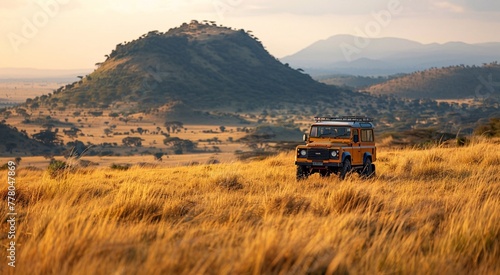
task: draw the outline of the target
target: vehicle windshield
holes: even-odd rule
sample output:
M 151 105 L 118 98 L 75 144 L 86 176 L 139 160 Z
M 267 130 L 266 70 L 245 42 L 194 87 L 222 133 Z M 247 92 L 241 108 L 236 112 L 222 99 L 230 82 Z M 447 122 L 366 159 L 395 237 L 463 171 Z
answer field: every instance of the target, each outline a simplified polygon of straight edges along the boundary
M 320 137 L 341 138 L 350 138 L 351 136 L 351 129 L 350 127 L 328 126 L 312 126 L 310 134 L 310 137 L 318 138 Z

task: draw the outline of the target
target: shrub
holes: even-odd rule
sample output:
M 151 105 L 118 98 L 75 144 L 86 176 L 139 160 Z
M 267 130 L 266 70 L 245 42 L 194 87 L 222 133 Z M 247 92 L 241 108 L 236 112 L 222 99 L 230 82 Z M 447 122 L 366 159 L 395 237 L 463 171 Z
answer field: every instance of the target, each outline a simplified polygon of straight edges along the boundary
M 480 125 L 475 129 L 474 134 L 479 135 L 487 137 L 500 137 L 500 118 L 490 118 L 488 122 Z
M 62 177 L 69 167 L 66 162 L 57 160 L 52 160 L 47 169 L 51 177 L 52 178 Z
M 124 164 L 125 165 L 118 164 L 114 164 L 114 163 L 109 167 L 113 170 L 118 170 L 125 171 L 129 169 L 130 167 L 130 165 Z
M 213 181 L 218 186 L 224 189 L 231 190 L 238 190 L 243 188 L 243 186 L 241 183 L 240 176 L 236 174 L 223 174 L 215 177 Z
M 276 212 L 281 213 L 284 215 L 296 215 L 300 213 L 305 212 L 310 208 L 311 204 L 310 199 L 303 197 L 299 195 L 298 196 L 290 195 L 285 195 L 283 196 L 279 196 L 275 198 L 270 202 L 269 209 Z

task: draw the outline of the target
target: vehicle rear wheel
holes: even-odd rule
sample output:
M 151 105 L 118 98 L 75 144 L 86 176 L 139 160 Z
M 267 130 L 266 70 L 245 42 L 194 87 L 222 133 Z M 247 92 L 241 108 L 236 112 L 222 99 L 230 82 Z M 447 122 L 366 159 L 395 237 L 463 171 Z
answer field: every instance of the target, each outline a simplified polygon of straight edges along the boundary
M 371 178 L 373 177 L 375 172 L 374 167 L 370 159 L 367 159 L 363 167 L 362 174 L 361 172 L 362 177 L 367 178 Z
M 296 178 L 299 182 L 299 180 L 304 180 L 308 178 L 309 172 L 305 166 L 302 166 L 298 165 L 297 167 L 296 174 Z
M 344 180 L 346 176 L 351 170 L 351 164 L 350 160 L 346 158 L 343 163 L 343 166 L 340 172 L 339 176 L 340 180 Z

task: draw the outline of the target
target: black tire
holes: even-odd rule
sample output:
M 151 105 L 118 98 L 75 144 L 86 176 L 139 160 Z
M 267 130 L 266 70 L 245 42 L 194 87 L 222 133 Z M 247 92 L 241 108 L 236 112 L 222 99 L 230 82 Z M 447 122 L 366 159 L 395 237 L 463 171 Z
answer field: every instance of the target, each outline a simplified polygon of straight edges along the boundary
M 375 172 L 374 168 L 375 168 L 371 161 L 371 159 L 367 159 L 363 167 L 363 169 L 361 175 L 364 178 L 371 178 L 374 176 Z
M 351 161 L 347 158 L 346 158 L 343 163 L 343 167 L 341 169 L 339 176 L 340 180 L 344 180 L 346 176 L 351 170 L 352 169 L 351 165 Z
M 309 173 L 307 169 L 303 166 L 297 166 L 296 174 L 296 178 L 298 181 L 307 179 Z

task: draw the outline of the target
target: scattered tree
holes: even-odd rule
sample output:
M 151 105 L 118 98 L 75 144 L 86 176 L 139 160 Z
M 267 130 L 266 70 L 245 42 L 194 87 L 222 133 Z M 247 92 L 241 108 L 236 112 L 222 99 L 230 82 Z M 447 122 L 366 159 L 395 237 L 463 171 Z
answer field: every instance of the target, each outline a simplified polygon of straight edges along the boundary
M 196 148 L 196 143 L 193 142 L 189 140 L 184 140 L 177 137 L 169 137 L 164 139 L 164 144 L 168 146 L 171 146 L 174 151 L 175 154 L 182 154 L 185 152 L 193 152 Z
M 162 161 L 162 158 L 164 154 L 163 152 L 159 152 L 154 154 L 154 159 L 158 161 Z
M 113 133 L 113 130 L 109 128 L 105 128 L 104 130 L 104 134 L 108 137 Z
M 55 132 L 53 132 L 49 130 L 43 130 L 36 134 L 34 134 L 32 135 L 33 139 L 37 140 L 37 141 L 41 142 L 46 145 L 51 146 L 59 145 L 63 142 L 60 140 L 60 136 Z
M 127 137 L 123 139 L 122 138 L 122 143 L 126 146 L 141 147 L 142 145 L 142 141 L 144 141 L 145 140 L 139 137 Z
M 164 124 L 166 128 L 168 133 L 174 133 L 183 128 L 183 123 L 178 121 L 168 121 L 164 123 Z

